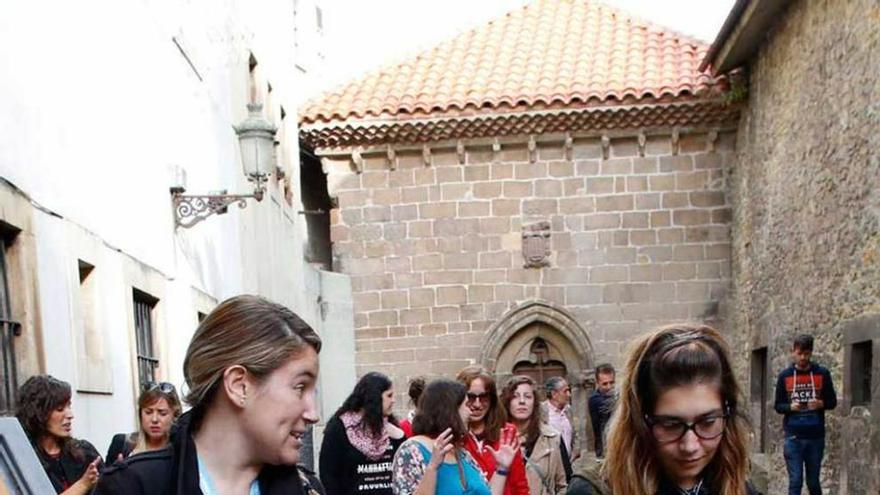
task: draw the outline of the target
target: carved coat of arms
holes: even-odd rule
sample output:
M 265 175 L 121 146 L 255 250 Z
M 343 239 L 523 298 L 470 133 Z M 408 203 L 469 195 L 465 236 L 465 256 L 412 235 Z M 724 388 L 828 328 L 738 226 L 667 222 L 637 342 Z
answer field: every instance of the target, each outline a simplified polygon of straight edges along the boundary
M 531 225 L 523 226 L 522 237 L 522 252 L 524 260 L 524 267 L 529 268 L 537 268 L 549 265 L 550 247 L 550 222 L 546 221 L 542 221 Z

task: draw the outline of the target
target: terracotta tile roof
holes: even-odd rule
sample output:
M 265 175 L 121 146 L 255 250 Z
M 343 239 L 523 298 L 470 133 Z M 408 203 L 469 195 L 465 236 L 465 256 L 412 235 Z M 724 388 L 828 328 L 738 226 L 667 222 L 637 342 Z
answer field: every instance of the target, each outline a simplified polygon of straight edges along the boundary
M 537 0 L 532 4 L 463 34 L 403 63 L 386 67 L 332 91 L 306 104 L 300 111 L 300 122 L 307 140 L 321 134 L 330 139 L 315 144 L 353 144 L 351 131 L 334 137 L 327 129 L 353 127 L 418 125 L 414 121 L 442 118 L 466 120 L 482 116 L 551 110 L 592 109 L 611 106 L 653 104 L 706 98 L 721 82 L 697 70 L 708 48 L 706 44 L 633 17 L 594 0 Z M 388 136 L 373 132 L 373 139 L 388 140 Z

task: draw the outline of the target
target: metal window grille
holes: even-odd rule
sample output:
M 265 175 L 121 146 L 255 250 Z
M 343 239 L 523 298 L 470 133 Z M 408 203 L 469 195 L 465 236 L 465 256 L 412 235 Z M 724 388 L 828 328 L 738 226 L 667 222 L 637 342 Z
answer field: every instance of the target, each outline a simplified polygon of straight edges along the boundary
M 7 272 L 5 255 L 6 244 L 4 239 L 0 239 L 0 382 L 0 415 L 10 415 L 14 413 L 16 400 L 17 386 L 17 368 L 14 349 L 14 337 L 20 333 L 20 324 L 11 318 L 11 304 L 7 281 Z
M 154 383 L 156 379 L 156 372 L 159 362 L 155 355 L 154 348 L 152 312 L 158 300 L 150 295 L 136 289 L 135 288 L 133 298 L 137 359 L 139 382 L 142 387 L 148 383 Z

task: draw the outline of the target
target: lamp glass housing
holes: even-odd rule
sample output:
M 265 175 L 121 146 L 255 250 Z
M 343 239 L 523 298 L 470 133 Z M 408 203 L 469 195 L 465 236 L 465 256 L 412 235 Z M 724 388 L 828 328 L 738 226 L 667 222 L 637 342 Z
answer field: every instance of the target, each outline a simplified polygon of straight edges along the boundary
M 235 129 L 239 139 L 243 171 L 251 181 L 264 179 L 270 175 L 274 168 L 274 136 L 278 129 L 262 116 L 262 104 L 253 103 L 248 105 L 249 117 Z

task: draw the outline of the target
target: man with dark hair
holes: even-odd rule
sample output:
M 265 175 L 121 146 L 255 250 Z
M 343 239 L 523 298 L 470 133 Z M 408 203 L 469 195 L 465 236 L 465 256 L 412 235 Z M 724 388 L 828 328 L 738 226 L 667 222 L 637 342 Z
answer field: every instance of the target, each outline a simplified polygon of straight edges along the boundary
M 605 428 L 610 418 L 616 401 L 615 388 L 615 378 L 616 374 L 613 365 L 605 363 L 596 367 L 596 389 L 591 395 L 588 401 L 588 407 L 594 435 L 594 446 L 597 457 L 604 457 L 604 438 Z
M 793 365 L 782 370 L 778 376 L 776 388 L 775 408 L 777 412 L 784 415 L 783 425 L 785 434 L 784 455 L 789 478 L 789 495 L 800 495 L 806 471 L 806 482 L 810 495 L 818 495 L 822 493 L 820 482 L 820 471 L 825 445 L 825 420 L 824 411 L 836 408 L 837 400 L 830 373 L 827 369 L 811 361 L 813 349 L 813 336 L 802 334 L 793 339 Z

